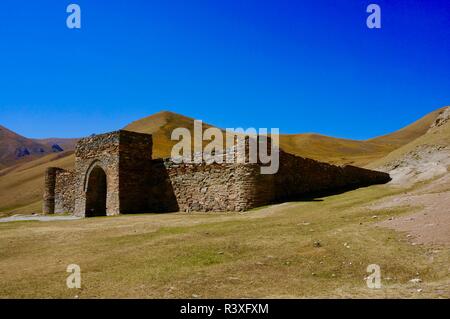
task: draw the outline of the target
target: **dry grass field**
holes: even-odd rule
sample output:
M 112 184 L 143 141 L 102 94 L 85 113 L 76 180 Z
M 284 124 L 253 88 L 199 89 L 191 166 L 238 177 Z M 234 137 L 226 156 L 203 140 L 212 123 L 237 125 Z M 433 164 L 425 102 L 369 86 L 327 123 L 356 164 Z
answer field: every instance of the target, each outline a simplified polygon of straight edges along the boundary
M 405 192 L 405 189 L 382 186 L 374 186 L 342 194 L 305 202 L 295 202 L 266 207 L 243 213 L 180 213 L 103 217 L 69 221 L 40 222 L 36 221 L 0 223 L 0 297 L 58 298 L 63 297 L 96 298 L 129 297 L 150 298 L 211 297 L 256 298 L 350 297 L 373 298 L 396 297 L 418 298 L 427 297 L 450 297 L 450 248 L 416 245 L 404 234 L 376 225 L 381 221 L 414 211 L 421 208 L 393 208 L 374 211 L 368 208 L 370 204 L 387 196 Z M 76 290 L 66 288 L 66 266 L 73 263 L 81 267 L 82 289 Z M 364 279 L 368 274 L 365 268 L 370 264 L 377 264 L 381 266 L 382 289 L 368 289 Z M 421 283 L 410 283 L 413 278 L 420 278 Z

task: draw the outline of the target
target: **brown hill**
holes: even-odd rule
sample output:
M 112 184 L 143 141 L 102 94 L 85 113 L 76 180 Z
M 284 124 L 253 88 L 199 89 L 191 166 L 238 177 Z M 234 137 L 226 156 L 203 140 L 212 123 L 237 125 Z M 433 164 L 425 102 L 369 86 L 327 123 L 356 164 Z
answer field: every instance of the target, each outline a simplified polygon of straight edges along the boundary
M 427 132 L 431 125 L 445 108 L 441 108 L 426 115 L 415 122 L 395 132 L 382 136 L 363 141 L 336 138 L 315 134 L 299 134 L 281 135 L 280 140 L 281 148 L 288 152 L 301 156 L 308 157 L 322 161 L 338 164 L 351 164 L 359 166 L 364 166 L 378 159 L 382 158 L 394 150 L 413 141 Z
M 367 141 L 373 142 L 377 142 L 396 147 L 404 145 L 425 134 L 429 130 L 430 126 L 434 123 L 436 119 L 447 107 L 443 107 L 432 112 L 428 114 L 411 124 L 399 130 L 389 134 L 371 139 Z
M 44 139 L 33 139 L 36 141 L 40 143 L 48 146 L 51 147 L 54 152 L 58 151 L 58 147 L 62 149 L 64 151 L 71 151 L 75 149 L 75 146 L 78 140 L 77 138 L 48 138 Z
M 283 150 L 296 155 L 336 164 L 351 164 L 360 166 L 364 166 L 371 161 L 382 157 L 390 152 L 391 148 L 382 143 L 335 138 L 317 134 L 290 134 L 290 135 L 280 135 L 280 145 Z
M 30 139 L 24 137 L 0 125 L 0 163 L 1 167 L 5 167 L 14 163 L 18 160 L 21 160 L 25 158 L 29 159 L 33 159 L 37 157 L 41 156 L 46 153 L 48 154 L 51 150 L 47 145 L 42 144 Z
M 439 109 L 427 115 L 410 125 L 398 131 L 387 135 L 364 141 L 337 138 L 316 134 L 284 134 L 280 135 L 280 147 L 287 152 L 297 155 L 331 163 L 340 164 L 350 164 L 363 166 L 375 160 L 382 158 L 397 148 L 410 142 L 425 133 L 436 118 L 442 109 Z M 132 122 L 123 129 L 139 132 L 153 134 L 155 147 L 154 152 L 155 157 L 166 157 L 170 156 L 170 150 L 177 141 L 171 141 L 171 133 L 174 128 L 181 127 L 188 128 L 192 133 L 193 129 L 193 118 L 188 117 L 167 111 L 163 111 L 142 119 Z M 204 124 L 204 128 L 211 127 L 209 124 Z
M 316 134 L 293 134 L 280 136 L 280 144 L 285 151 L 299 155 L 335 163 L 352 163 L 358 165 L 364 165 L 381 159 L 393 151 L 416 140 L 428 131 L 431 124 L 435 122 L 442 110 L 440 109 L 427 115 L 414 123 L 394 133 L 365 141 L 359 141 L 329 137 Z M 27 163 L 22 163 L 0 170 L 0 214 L 40 212 L 43 181 L 43 175 L 46 167 L 55 166 L 72 169 L 74 162 L 73 152 L 63 152 L 55 154 L 50 154 Z M 170 139 L 172 130 L 177 127 L 185 127 L 193 131 L 193 119 L 175 113 L 164 111 L 131 123 L 124 128 L 128 130 L 153 134 L 154 140 L 154 157 L 169 157 L 171 148 L 175 142 Z M 204 124 L 204 129 L 211 126 Z
M 123 128 L 126 130 L 143 133 L 152 134 L 154 147 L 153 150 L 153 156 L 156 158 L 170 157 L 172 146 L 178 142 L 176 141 L 172 141 L 171 138 L 172 131 L 176 128 L 186 128 L 191 132 L 191 136 L 193 139 L 194 119 L 186 116 L 181 115 L 168 111 L 162 111 L 155 114 L 133 122 Z M 206 129 L 213 126 L 203 122 L 203 129 Z
M 30 139 L 20 135 L 0 125 L 0 169 L 5 168 L 9 166 L 27 162 L 53 153 L 57 153 L 66 150 L 73 150 L 76 140 L 77 139 Z

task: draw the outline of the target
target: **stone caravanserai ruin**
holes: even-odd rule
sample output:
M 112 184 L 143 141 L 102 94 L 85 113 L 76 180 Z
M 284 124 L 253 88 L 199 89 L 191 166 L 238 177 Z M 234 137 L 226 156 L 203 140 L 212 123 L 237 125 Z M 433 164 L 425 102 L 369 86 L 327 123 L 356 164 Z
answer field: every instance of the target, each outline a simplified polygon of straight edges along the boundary
M 59 213 L 71 213 L 77 216 L 84 217 L 139 213 L 154 213 L 184 211 L 245 211 L 259 206 L 287 201 L 304 199 L 319 194 L 338 192 L 390 181 L 389 174 L 352 166 L 337 166 L 293 155 L 279 149 L 279 168 L 276 174 L 261 174 L 260 169 L 263 164 L 246 161 L 239 163 L 177 163 L 170 159 L 152 159 L 152 135 L 120 130 L 82 139 L 76 145 L 74 171 L 53 167 L 48 168 L 45 175 L 45 185 L 43 211 L 48 214 Z M 240 149 L 236 147 L 226 152 L 228 156 L 236 156 Z M 249 140 L 247 136 L 244 144 L 247 151 Z

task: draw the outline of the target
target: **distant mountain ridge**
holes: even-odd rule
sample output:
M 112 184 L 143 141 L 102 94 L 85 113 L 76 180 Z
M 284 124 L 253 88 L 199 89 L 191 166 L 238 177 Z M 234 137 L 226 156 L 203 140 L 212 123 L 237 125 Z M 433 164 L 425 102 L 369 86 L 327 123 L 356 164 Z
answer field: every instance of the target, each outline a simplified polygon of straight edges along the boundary
M 385 156 L 395 149 L 412 141 L 425 133 L 440 113 L 444 107 L 428 114 L 415 122 L 401 129 L 390 134 L 364 141 L 336 138 L 318 134 L 311 133 L 293 134 L 280 134 L 280 147 L 285 151 L 299 156 L 312 158 L 318 160 L 338 164 L 350 164 L 360 166 L 364 166 L 372 162 Z M 173 128 L 180 127 L 188 128 L 192 133 L 194 119 L 189 117 L 168 111 L 162 111 L 150 116 L 135 121 L 124 127 L 124 129 L 143 133 L 153 134 L 154 144 L 154 153 L 155 157 L 169 157 L 172 146 L 177 142 L 170 139 Z M 212 127 L 212 125 L 203 123 L 204 128 Z
M 61 139 L 57 138 L 41 139 L 33 139 L 27 138 L 12 131 L 5 127 L 0 125 L 0 169 L 13 165 L 29 161 L 54 153 L 62 152 L 66 150 L 73 150 L 77 139 Z

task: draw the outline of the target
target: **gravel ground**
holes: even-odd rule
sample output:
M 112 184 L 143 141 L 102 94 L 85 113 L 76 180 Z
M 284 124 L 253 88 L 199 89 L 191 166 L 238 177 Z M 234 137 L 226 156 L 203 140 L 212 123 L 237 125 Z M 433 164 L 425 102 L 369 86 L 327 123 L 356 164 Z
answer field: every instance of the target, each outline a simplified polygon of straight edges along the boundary
M 376 225 L 391 228 L 400 231 L 407 232 L 413 244 L 433 244 L 450 246 L 450 174 L 447 174 L 442 177 L 435 180 L 430 183 L 411 192 L 387 198 L 375 204 L 370 208 L 375 210 L 393 207 L 411 207 L 414 211 L 414 213 L 381 222 Z

